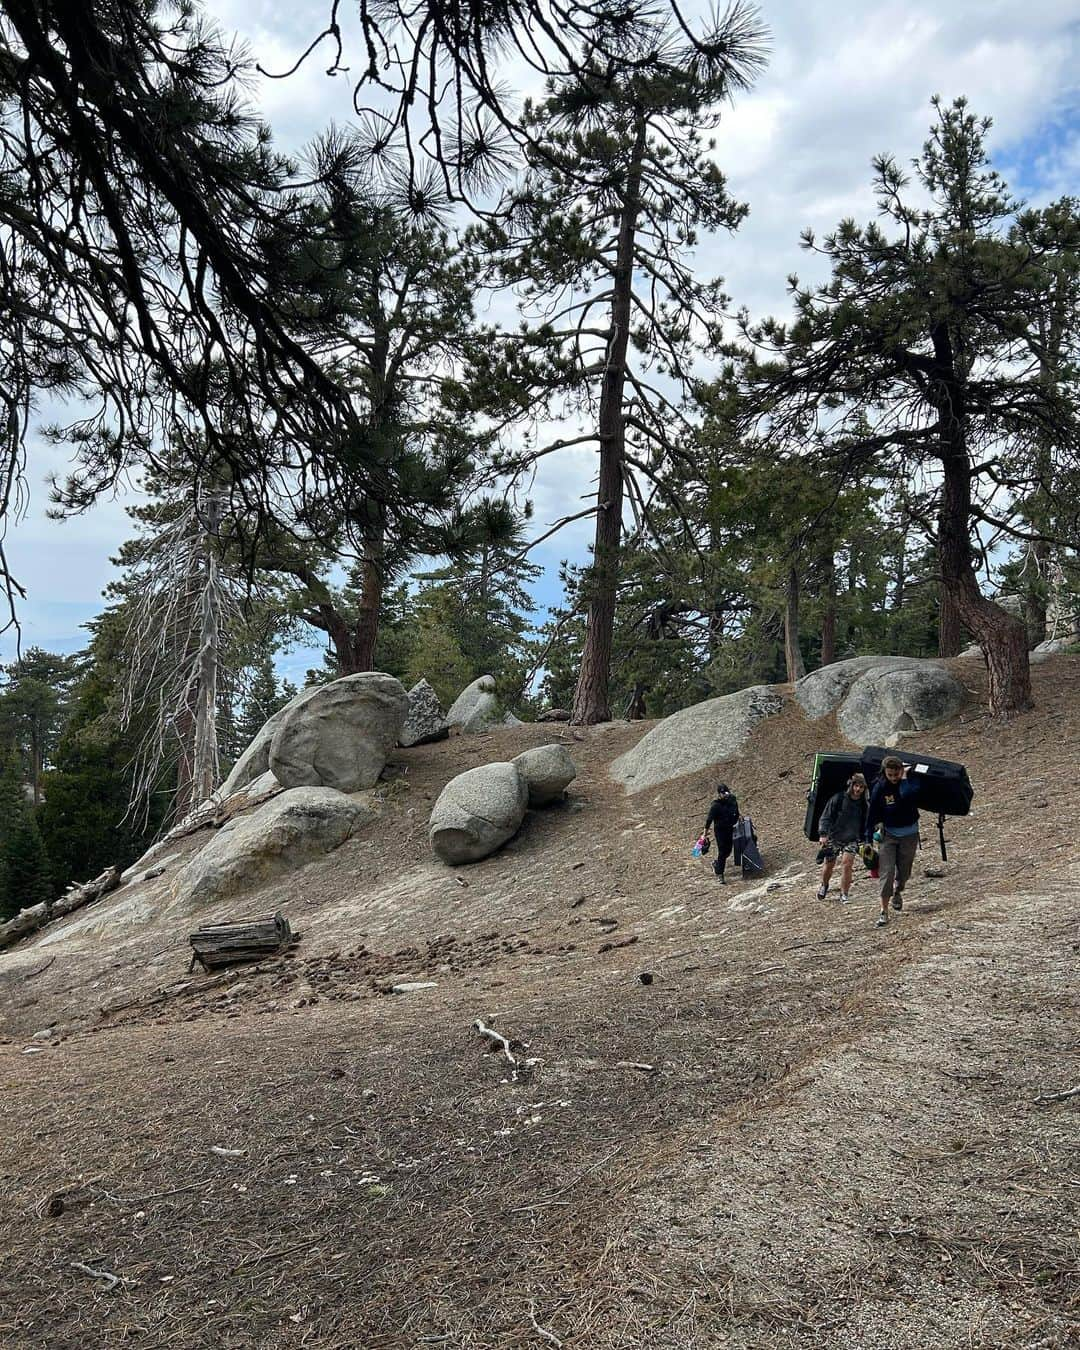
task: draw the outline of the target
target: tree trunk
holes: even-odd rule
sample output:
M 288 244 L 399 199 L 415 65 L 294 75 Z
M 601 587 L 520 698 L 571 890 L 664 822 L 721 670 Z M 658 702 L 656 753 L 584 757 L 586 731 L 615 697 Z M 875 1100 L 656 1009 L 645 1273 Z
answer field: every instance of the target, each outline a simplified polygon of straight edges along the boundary
M 830 551 L 825 560 L 825 603 L 822 624 L 820 665 L 825 666 L 832 664 L 836 659 L 837 588 L 836 581 L 835 558 Z
M 374 507 L 378 517 L 365 531 L 360 592 L 358 606 L 358 615 L 352 642 L 352 669 L 349 673 L 374 670 L 375 666 L 375 650 L 380 620 L 384 581 L 385 525 L 381 508 Z
M 646 134 L 645 119 L 639 118 L 631 154 L 621 215 L 612 289 L 610 337 L 601 390 L 598 428 L 600 456 L 596 525 L 585 640 L 574 698 L 571 722 L 584 726 L 611 720 L 609 687 L 622 523 L 625 428 L 623 402 L 631 310 L 635 235 L 640 205 L 641 174 Z
M 1033 707 L 1026 630 L 1023 623 L 981 593 L 974 570 L 970 539 L 971 483 L 970 461 L 962 444 L 947 450 L 943 457 L 944 474 L 939 519 L 938 546 L 942 569 L 942 615 L 951 614 L 970 631 L 986 657 L 989 680 L 989 703 L 991 715 L 1004 720 Z
M 806 672 L 799 642 L 799 578 L 796 566 L 792 564 L 788 570 L 786 585 L 786 599 L 784 617 L 784 630 L 786 677 L 789 682 L 793 683 L 804 676 Z
M 33 798 L 33 805 L 36 809 L 40 804 L 40 790 L 43 760 L 42 740 L 36 717 L 31 726 L 30 756 L 31 760 L 31 782 Z
M 1030 650 L 1047 639 L 1048 597 L 1047 579 L 1050 565 L 1050 545 L 1044 541 L 1036 541 L 1027 545 L 1024 570 L 1025 585 L 1022 603 Z
M 941 658 L 957 656 L 962 649 L 963 641 L 961 614 L 953 592 L 943 581 L 939 587 L 939 633 L 938 653 Z M 946 564 L 939 550 L 939 558 L 943 574 Z
M 191 792 L 193 806 L 197 806 L 211 796 L 217 784 L 219 768 L 217 725 L 218 674 L 221 657 L 221 601 L 219 568 L 216 553 L 216 537 L 220 516 L 220 505 L 213 493 L 207 496 L 204 544 L 204 580 L 201 602 L 202 615 L 200 628 Z

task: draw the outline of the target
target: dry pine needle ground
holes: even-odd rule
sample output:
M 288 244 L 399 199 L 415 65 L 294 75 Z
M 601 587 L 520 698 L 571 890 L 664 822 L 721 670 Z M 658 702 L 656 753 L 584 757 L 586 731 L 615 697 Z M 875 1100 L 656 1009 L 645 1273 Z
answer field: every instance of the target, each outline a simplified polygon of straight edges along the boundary
M 799 833 L 810 754 L 843 744 L 831 722 L 808 724 L 795 707 L 760 726 L 745 755 L 721 769 L 755 819 L 777 889 L 716 882 L 688 853 L 710 795 L 711 772 L 627 798 L 606 779 L 606 764 L 645 728 L 518 728 L 405 752 L 379 821 L 328 858 L 258 896 L 258 910 L 283 909 L 304 935 L 294 957 L 217 977 L 187 976 L 182 921 L 136 922 L 139 897 L 110 899 L 128 907 L 69 941 L 0 956 L 3 1213 L 0 1217 L 0 1345 L 7 1347 L 596 1347 L 1046 1347 L 1073 1344 L 1080 1310 L 1077 1225 L 1080 1056 L 1076 991 L 1080 854 L 1072 786 L 1080 756 L 1080 661 L 1064 656 L 1035 670 L 1038 710 L 1001 729 L 986 720 L 978 661 L 956 663 L 976 697 L 956 723 L 907 743 L 968 764 L 978 791 L 975 814 L 950 826 L 950 864 L 940 867 L 930 829 L 903 915 L 879 934 L 871 882 L 860 879 L 851 907 L 815 901 L 811 849 Z M 430 861 L 423 832 L 433 796 L 454 772 L 553 738 L 565 736 L 581 770 L 571 806 L 535 814 L 505 852 L 456 875 Z M 518 1073 L 471 1028 L 476 1017 L 518 1043 Z M 387 992 L 400 981 L 435 982 L 407 994 Z

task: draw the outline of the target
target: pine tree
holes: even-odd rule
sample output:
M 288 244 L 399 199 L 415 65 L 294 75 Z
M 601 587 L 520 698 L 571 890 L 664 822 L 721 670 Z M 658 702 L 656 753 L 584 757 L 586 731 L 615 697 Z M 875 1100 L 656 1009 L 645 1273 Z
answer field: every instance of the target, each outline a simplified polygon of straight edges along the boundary
M 961 98 L 948 107 L 935 99 L 936 120 L 913 172 L 930 205 L 907 202 L 908 177 L 888 155 L 874 161 L 880 214 L 897 228 L 890 237 L 881 226 L 844 221 L 820 246 L 833 271 L 825 285 L 807 291 L 792 280 L 796 316 L 789 328 L 772 321 L 747 329 L 756 347 L 772 345 L 776 360 L 747 357 L 745 369 L 759 415 L 782 440 L 806 444 L 822 437 L 839 446 L 846 461 L 876 465 L 880 473 L 921 482 L 926 508 L 922 527 L 934 534 L 940 577 L 939 648 L 944 656 L 958 651 L 964 626 L 982 647 L 988 663 L 990 707 L 1003 718 L 1032 706 L 1025 626 L 985 594 L 978 580 L 992 541 L 1024 535 L 1015 504 L 1036 494 L 1049 477 L 1044 449 L 1051 443 L 1059 475 L 1080 465 L 1080 424 L 1074 404 L 1028 359 L 1032 316 L 1044 310 L 1047 287 L 1058 269 L 1080 267 L 1071 223 L 1064 223 L 1058 247 L 1039 246 L 1010 228 L 1020 209 L 989 162 L 985 143 L 990 123 L 976 118 Z M 804 245 L 817 248 L 809 232 Z
M 108 610 L 88 625 L 93 638 L 81 664 L 81 674 L 71 693 L 71 711 L 51 757 L 52 767 L 44 774 L 44 802 L 38 813 L 39 829 L 52 866 L 56 890 L 60 893 L 68 883 L 89 880 L 113 863 L 124 868 L 144 853 L 162 824 L 172 794 L 168 766 L 163 767 L 158 789 L 150 794 L 146 816 L 137 818 L 130 808 L 135 778 L 135 760 L 140 742 L 148 730 L 149 714 L 144 713 L 124 730 L 119 725 L 123 675 L 116 613 Z
M 623 69 L 586 61 L 574 75 L 550 81 L 545 99 L 527 104 L 522 117 L 528 168 L 521 184 L 503 200 L 498 222 L 478 235 L 494 280 L 520 288 L 526 320 L 504 378 L 548 395 L 561 414 L 582 422 L 581 432 L 517 457 L 516 470 L 568 444 L 592 444 L 600 457 L 595 518 L 584 647 L 574 701 L 573 720 L 590 724 L 610 718 L 609 682 L 626 494 L 633 512 L 648 512 L 648 498 L 665 490 L 663 469 L 677 454 L 686 425 L 677 394 L 668 395 L 654 377 L 687 384 L 700 347 L 717 339 L 724 300 L 719 283 L 698 281 L 686 258 L 701 229 L 737 228 L 747 209 L 733 200 L 700 130 L 715 125 L 721 101 L 750 84 L 762 61 L 761 34 L 749 10 L 733 9 L 726 14 L 727 29 L 710 58 L 702 55 L 682 33 L 644 15 L 628 35 Z
M 471 484 L 478 465 L 487 455 L 492 435 L 479 427 L 467 378 L 490 337 L 475 322 L 476 262 L 455 247 L 445 229 L 384 203 L 395 183 L 391 175 L 383 199 L 336 212 L 336 227 L 343 242 L 338 263 L 346 296 L 335 336 L 336 362 L 362 420 L 365 440 L 396 485 L 393 501 L 375 491 L 349 496 L 329 495 L 307 510 L 301 528 L 288 520 L 261 532 L 259 567 L 286 580 L 287 604 L 299 620 L 327 634 L 340 675 L 373 669 L 386 592 L 418 557 L 444 553 L 442 526 Z M 346 564 L 345 585 L 331 579 Z
M 0 743 L 18 749 L 24 760 L 27 780 L 30 785 L 35 806 L 39 804 L 42 773 L 65 717 L 70 687 L 76 673 L 76 662 L 71 658 L 46 652 L 33 646 L 7 666 L 0 669 L 5 680 L 0 690 Z
M 9 755 L 0 774 L 0 921 L 5 921 L 26 907 L 50 899 L 52 894 L 49 861 L 25 789 L 17 756 Z
M 416 633 L 409 661 L 410 674 L 426 676 L 439 691 L 457 682 L 455 693 L 482 673 L 494 676 L 500 694 L 512 705 L 519 701 L 526 672 L 533 602 L 527 588 L 541 573 L 541 569 L 528 561 L 525 524 L 532 512 L 528 503 L 521 515 L 506 500 L 484 497 L 452 515 L 444 539 L 451 558 L 445 567 L 417 574 L 418 588 L 410 603 Z
M 268 719 L 286 703 L 295 691 L 278 682 L 274 671 L 273 658 L 269 652 L 264 652 L 254 665 L 253 672 L 246 691 L 237 725 L 237 738 L 243 749 L 249 744 Z

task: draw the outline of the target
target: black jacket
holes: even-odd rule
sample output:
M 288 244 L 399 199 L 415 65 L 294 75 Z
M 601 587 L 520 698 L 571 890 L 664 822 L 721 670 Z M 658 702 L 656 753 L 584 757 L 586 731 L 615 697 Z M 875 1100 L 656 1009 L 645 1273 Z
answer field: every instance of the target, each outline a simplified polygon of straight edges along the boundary
M 838 844 L 856 843 L 865 836 L 868 823 L 868 806 L 865 790 L 858 801 L 845 790 L 837 793 L 829 799 L 819 821 L 819 834 L 827 837 L 832 842 Z
M 732 832 L 739 819 L 739 810 L 737 800 L 733 794 L 729 794 L 725 797 L 715 799 L 710 806 L 703 833 L 709 832 L 710 827 L 714 827 L 716 835 L 727 834 Z
M 916 804 L 921 786 L 919 782 L 904 778 L 893 786 L 883 775 L 875 782 L 871 792 L 866 829 L 867 838 L 875 826 L 881 824 L 886 833 L 898 827 L 903 828 L 917 825 L 919 821 L 919 812 Z

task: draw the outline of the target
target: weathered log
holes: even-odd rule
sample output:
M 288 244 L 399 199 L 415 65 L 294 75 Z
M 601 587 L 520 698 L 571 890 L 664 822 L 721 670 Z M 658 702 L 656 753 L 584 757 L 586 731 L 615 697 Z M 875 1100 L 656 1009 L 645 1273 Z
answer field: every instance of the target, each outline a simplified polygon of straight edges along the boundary
M 65 916 L 95 901 L 119 886 L 121 873 L 119 867 L 111 866 L 91 881 L 70 888 L 64 896 L 55 902 L 44 902 L 22 910 L 6 924 L 0 925 L 0 950 L 9 947 L 54 920 Z
M 296 940 L 287 920 L 279 912 L 270 917 L 239 919 L 224 923 L 204 925 L 190 935 L 189 940 L 193 949 L 192 970 L 197 961 L 207 971 L 226 965 L 256 960 L 283 951 Z

